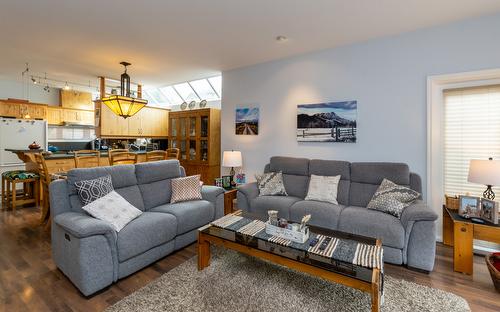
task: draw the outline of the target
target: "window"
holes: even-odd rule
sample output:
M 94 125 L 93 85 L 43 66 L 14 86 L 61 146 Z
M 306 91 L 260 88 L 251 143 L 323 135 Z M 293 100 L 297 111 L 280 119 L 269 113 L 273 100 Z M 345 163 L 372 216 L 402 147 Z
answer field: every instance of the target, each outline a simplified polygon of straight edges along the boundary
M 202 79 L 200 80 L 192 81 L 189 83 L 193 89 L 194 89 L 201 99 L 210 100 L 214 100 L 219 98 L 216 92 L 215 91 L 206 79 Z
M 481 196 L 486 187 L 482 185 L 467 182 L 469 163 L 470 159 L 500 159 L 500 85 L 488 86 L 444 90 L 444 185 L 445 194 L 453 195 L 469 193 L 475 196 Z M 493 190 L 500 195 L 500 187 Z
M 183 83 L 175 85 L 174 86 L 175 90 L 179 93 L 182 98 L 187 102 L 193 101 L 193 100 L 197 101 L 201 100 L 199 98 L 189 84 L 186 82 L 187 83 Z
M 175 105 L 181 104 L 183 101 L 183 100 L 179 95 L 173 88 L 172 86 L 168 86 L 159 89 L 163 95 L 167 98 L 170 104 Z
M 221 76 L 218 76 L 210 78 L 208 80 L 212 86 L 219 96 L 219 98 L 221 97 L 222 79 L 222 77 Z

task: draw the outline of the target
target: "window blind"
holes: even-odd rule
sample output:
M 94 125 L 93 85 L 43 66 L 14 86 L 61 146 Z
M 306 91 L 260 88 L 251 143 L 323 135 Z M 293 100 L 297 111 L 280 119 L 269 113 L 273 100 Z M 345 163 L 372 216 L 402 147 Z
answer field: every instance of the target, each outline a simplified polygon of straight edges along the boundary
M 444 186 L 445 194 L 456 195 L 469 193 L 474 196 L 481 196 L 486 187 L 482 185 L 467 182 L 470 159 L 487 159 L 492 156 L 495 160 L 500 160 L 500 85 L 444 90 L 444 108 Z M 493 188 L 498 197 L 500 197 L 500 187 Z

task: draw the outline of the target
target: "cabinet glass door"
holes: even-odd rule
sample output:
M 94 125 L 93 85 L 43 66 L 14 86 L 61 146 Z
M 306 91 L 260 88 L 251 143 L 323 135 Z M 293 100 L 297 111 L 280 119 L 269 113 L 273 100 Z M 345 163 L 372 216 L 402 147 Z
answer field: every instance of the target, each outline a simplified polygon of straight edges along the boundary
M 186 135 L 186 130 L 187 132 L 186 125 L 186 118 L 180 118 L 180 135 L 181 137 L 185 137 Z
M 196 136 L 196 117 L 190 117 L 189 120 L 189 136 L 193 137 Z
M 200 148 L 201 160 L 204 161 L 208 161 L 208 141 L 206 140 L 202 140 L 200 141 L 201 145 Z
M 201 116 L 201 137 L 207 137 L 208 135 L 208 116 Z
M 187 146 L 186 146 L 187 141 L 185 140 L 181 140 L 180 143 L 180 152 L 181 158 L 182 160 L 186 160 L 187 158 L 186 150 Z
M 189 160 L 196 160 L 196 140 L 190 140 L 189 143 Z
M 172 118 L 170 121 L 170 128 L 171 136 L 177 136 L 177 118 Z

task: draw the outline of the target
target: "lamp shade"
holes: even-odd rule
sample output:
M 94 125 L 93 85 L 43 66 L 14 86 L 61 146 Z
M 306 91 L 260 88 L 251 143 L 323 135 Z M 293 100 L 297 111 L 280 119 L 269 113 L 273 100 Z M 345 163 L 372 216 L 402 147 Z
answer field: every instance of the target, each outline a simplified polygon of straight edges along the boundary
M 224 151 L 223 153 L 223 157 L 222 166 L 227 167 L 241 167 L 242 165 L 242 155 L 240 151 Z
M 471 160 L 469 165 L 468 182 L 486 185 L 496 186 L 500 186 L 500 160 Z
M 147 104 L 147 100 L 118 95 L 112 95 L 106 98 L 102 98 L 102 102 L 112 110 L 115 114 L 124 118 L 132 117 L 134 115 L 140 110 Z

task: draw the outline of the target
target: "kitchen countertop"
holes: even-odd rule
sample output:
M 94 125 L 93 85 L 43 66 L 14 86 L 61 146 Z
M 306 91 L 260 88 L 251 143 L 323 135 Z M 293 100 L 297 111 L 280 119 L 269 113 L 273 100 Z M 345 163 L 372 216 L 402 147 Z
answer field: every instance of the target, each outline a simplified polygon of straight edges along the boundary
M 46 160 L 51 159 L 67 159 L 74 158 L 74 153 L 70 152 L 58 152 L 48 155 L 44 155 Z M 44 151 L 40 149 L 39 150 L 19 149 L 6 149 L 4 150 L 9 151 L 15 153 L 39 153 Z M 109 152 L 105 151 L 101 151 L 100 155 L 102 156 L 100 157 L 107 157 Z M 146 154 L 146 151 L 130 151 L 130 152 L 138 154 Z

